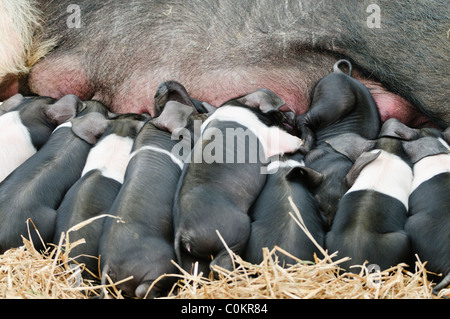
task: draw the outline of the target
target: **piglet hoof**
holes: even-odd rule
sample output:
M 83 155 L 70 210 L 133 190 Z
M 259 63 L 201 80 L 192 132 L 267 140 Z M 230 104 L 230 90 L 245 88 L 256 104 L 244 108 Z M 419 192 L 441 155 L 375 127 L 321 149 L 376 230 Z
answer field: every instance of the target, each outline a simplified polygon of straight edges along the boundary
M 155 104 L 155 116 L 159 116 L 161 113 L 168 99 L 169 90 L 167 85 L 165 81 L 158 86 L 158 87 L 154 96 Z
M 93 299 L 97 300 L 97 299 L 101 300 L 106 299 L 114 299 L 114 297 L 109 294 L 106 289 L 107 288 L 102 288 L 102 289 L 99 295 L 92 296 L 88 299 Z
M 68 281 L 71 283 L 71 287 L 77 288 L 75 287 L 80 287 L 83 281 L 83 279 L 81 273 L 81 269 L 79 265 L 75 264 L 70 264 L 69 267 L 72 271 L 74 273 L 68 277 Z
M 440 291 L 450 285 L 450 274 L 447 274 L 441 282 L 435 286 L 432 290 L 433 295 L 438 295 Z M 444 299 L 450 299 L 446 296 L 443 296 Z
M 298 149 L 299 150 L 297 150 L 300 154 L 305 155 L 309 152 L 310 152 L 311 148 L 305 145 L 301 145 Z
M 210 264 L 210 268 L 213 273 L 215 279 L 219 279 L 219 273 L 215 268 L 214 266 L 217 266 L 231 272 L 235 269 L 235 265 L 233 261 L 231 256 L 227 253 L 226 254 L 215 257 L 211 263 Z
M 136 297 L 140 299 L 152 299 L 157 297 L 160 296 L 160 291 L 156 288 L 158 287 L 154 287 L 149 292 L 149 290 L 152 284 L 152 282 L 145 282 L 143 283 L 142 283 L 136 288 L 135 293 Z
M 340 59 L 342 60 L 338 60 L 333 66 L 333 72 L 344 72 L 340 69 L 340 65 L 342 64 L 346 64 L 348 72 L 348 75 L 351 76 L 352 70 L 352 65 L 349 60 L 344 59 Z

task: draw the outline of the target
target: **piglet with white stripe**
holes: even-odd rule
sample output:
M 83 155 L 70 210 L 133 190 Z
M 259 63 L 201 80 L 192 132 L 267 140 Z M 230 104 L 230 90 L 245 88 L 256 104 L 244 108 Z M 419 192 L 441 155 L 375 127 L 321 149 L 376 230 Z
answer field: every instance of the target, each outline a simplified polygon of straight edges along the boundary
M 433 288 L 433 293 L 437 294 L 439 290 L 449 285 L 450 281 L 450 214 L 450 203 L 448 195 L 450 187 L 450 148 L 448 144 L 450 140 L 450 127 L 443 132 L 434 128 L 411 128 L 393 118 L 385 122 L 381 134 L 406 140 L 403 144 L 404 148 L 414 165 L 413 170 L 414 174 L 411 193 L 409 197 L 409 217 L 404 229 L 411 236 L 412 254 L 418 254 L 423 262 L 427 262 L 427 269 L 435 273 L 441 273 L 445 276 L 438 285 Z
M 112 119 L 100 118 L 96 125 L 106 125 L 106 130 L 96 144 L 90 151 L 80 179 L 69 189 L 57 211 L 55 236 L 54 243 L 59 243 L 62 232 L 66 232 L 72 227 L 84 221 L 102 214 L 109 214 L 109 210 L 113 203 L 122 185 L 135 137 L 148 118 L 144 115 L 132 114 L 122 114 Z M 76 257 L 77 263 L 84 263 L 90 271 L 96 274 L 99 268 L 96 256 L 98 256 L 98 247 L 103 226 L 104 219 L 97 219 L 77 231 L 69 233 L 70 243 L 85 238 L 85 243 L 71 248 L 69 257 Z
M 321 182 L 322 178 L 321 174 L 305 166 L 301 153 L 283 156 L 280 160 L 272 161 L 268 166 L 268 173 L 265 185 L 249 212 L 252 221 L 250 235 L 243 258 L 252 263 L 259 264 L 263 259 L 262 247 L 267 247 L 272 250 L 276 246 L 280 247 L 301 260 L 313 260 L 314 253 L 318 253 L 319 249 L 297 224 L 288 212 L 294 212 L 289 200 L 289 196 L 300 212 L 303 222 L 318 245 L 324 248 L 325 230 L 325 223 L 320 214 L 317 203 L 309 188 Z M 281 264 L 295 264 L 296 260 L 283 254 L 278 254 L 278 259 Z
M 266 180 L 264 169 L 267 164 L 267 158 L 285 153 L 293 153 L 302 146 L 302 140 L 282 129 L 287 122 L 279 108 L 285 103 L 272 92 L 266 89 L 261 89 L 250 94 L 230 101 L 218 108 L 202 125 L 201 138 L 194 146 L 190 161 L 186 166 L 181 177 L 174 204 L 175 248 L 177 254 L 178 262 L 184 265 L 187 256 L 201 260 L 212 260 L 211 265 L 217 265 L 227 269 L 233 269 L 232 261 L 218 233 L 231 250 L 237 254 L 243 253 L 250 233 L 250 221 L 248 211 L 262 189 Z
M 405 229 L 411 238 L 413 253 L 417 253 L 423 262 L 427 261 L 426 269 L 430 271 L 443 274 L 444 278 L 432 291 L 436 293 L 450 284 L 450 164 L 450 148 L 448 144 L 450 139 L 445 140 L 445 136 L 439 137 L 426 136 L 410 142 L 404 142 L 404 148 L 414 164 L 413 170 L 414 174 L 412 186 L 412 192 L 409 198 L 409 216 Z M 450 133 L 448 128 L 446 134 Z
M 172 88 L 173 82 L 161 84 L 155 96 L 155 101 L 157 105 L 161 100 L 164 105 L 160 105 L 156 108 L 163 111 L 159 116 L 147 122 L 140 131 L 134 143 L 122 186 L 110 210 L 110 214 L 114 215 L 120 218 L 119 222 L 114 219 L 106 219 L 99 251 L 101 258 L 102 281 L 106 281 L 106 274 L 115 282 L 133 275 L 133 279 L 117 286 L 128 295 L 143 298 L 154 297 L 170 288 L 175 278 L 167 277 L 159 281 L 150 289 L 155 280 L 163 274 L 177 273 L 177 269 L 170 260 L 175 260 L 175 254 L 173 244 L 172 208 L 174 196 L 183 166 L 183 159 L 172 152 L 175 145 L 183 142 L 189 150 L 192 142 L 188 137 L 180 141 L 172 137 L 172 132 L 185 127 L 190 127 L 194 118 L 202 119 L 206 115 L 197 113 L 187 93 L 175 94 Z M 177 102 L 170 99 L 175 95 Z M 161 94 L 170 96 L 161 97 Z
M 402 140 L 389 137 L 382 137 L 374 141 L 368 141 L 353 134 L 347 134 L 335 140 L 329 141 L 333 146 L 354 159 L 361 150 L 366 150 L 356 160 L 346 178 L 350 188 L 339 202 L 338 207 L 332 226 L 326 237 L 326 248 L 331 252 L 338 251 L 340 257 L 349 256 L 351 260 L 341 265 L 348 270 L 359 272 L 348 268 L 352 265 L 362 265 L 366 260 L 370 264 L 377 264 L 382 270 L 402 262 L 409 263 L 411 254 L 410 240 L 404 229 L 408 212 L 408 199 L 411 189 L 413 176 L 411 164 L 403 149 Z
M 323 174 L 323 182 L 312 190 L 318 202 L 321 212 L 331 226 L 339 201 L 348 189 L 344 179 L 353 163 L 345 156 L 337 152 L 325 142 L 329 139 L 336 137 L 341 134 L 354 133 L 368 139 L 376 139 L 380 129 L 380 116 L 375 102 L 370 92 L 364 84 L 339 70 L 338 66 L 344 61 L 351 71 L 351 63 L 345 60 L 339 60 L 334 66 L 334 72 L 321 79 L 313 89 L 313 97 L 310 108 L 307 112 L 297 117 L 297 124 L 308 149 L 312 149 L 305 156 L 305 165 Z
M 56 217 L 56 211 L 65 194 L 69 189 L 80 177 L 89 152 L 98 137 L 102 134 L 105 127 L 98 124 L 104 116 L 95 111 L 84 116 L 75 118 L 57 127 L 43 147 L 15 170 L 0 185 L 0 252 L 22 245 L 22 235 L 28 239 L 27 220 L 31 219 L 37 229 L 44 244 L 53 241 Z M 30 222 L 31 238 L 36 248 L 42 247 L 40 240 Z
M 48 139 L 53 130 L 60 124 L 72 118 L 81 110 L 83 103 L 75 95 L 66 95 L 57 101 L 49 97 L 24 97 L 20 94 L 16 94 L 2 104 L 2 112 L 6 112 L 0 118 L 0 181 L 2 181 L 16 168 L 40 149 Z

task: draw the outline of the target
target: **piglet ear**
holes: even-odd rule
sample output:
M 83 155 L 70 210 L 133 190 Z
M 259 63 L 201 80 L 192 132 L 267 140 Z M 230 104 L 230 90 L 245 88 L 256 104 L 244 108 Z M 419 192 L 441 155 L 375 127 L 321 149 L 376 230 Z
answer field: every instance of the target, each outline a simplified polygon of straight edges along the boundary
M 217 109 L 217 107 L 216 107 L 211 104 L 207 102 L 201 102 L 202 108 L 203 110 L 204 111 L 199 113 L 208 113 L 206 114 L 210 115 L 216 111 Z M 198 108 L 197 109 L 198 111 Z
M 347 186 L 350 187 L 353 185 L 356 179 L 359 175 L 360 174 L 362 169 L 370 163 L 374 161 L 381 153 L 381 151 L 379 151 L 375 153 L 367 153 L 369 152 L 364 153 L 357 159 L 352 167 L 347 174 L 346 177 Z
M 174 81 L 166 81 L 159 85 L 154 96 L 155 108 L 155 116 L 159 116 L 163 111 L 167 102 L 171 101 L 175 101 L 188 106 L 195 107 L 193 106 L 199 107 L 201 106 L 201 102 L 191 99 L 187 91 L 183 85 L 178 82 Z
M 292 180 L 296 178 L 302 178 L 306 179 L 307 183 L 310 187 L 317 187 L 322 182 L 323 178 L 323 174 L 311 168 L 304 166 L 297 166 L 292 168 L 287 172 L 286 177 L 288 180 Z
M 145 124 L 146 124 L 147 120 L 139 120 L 141 121 L 136 120 L 135 122 L 134 120 L 134 125 L 136 132 L 139 132 Z
M 4 114 L 4 113 L 8 112 L 14 108 L 21 104 L 24 99 L 24 98 L 19 92 L 3 102 L 0 106 L 0 115 Z
M 338 60 L 333 66 L 333 72 L 342 73 L 343 73 L 339 66 L 343 63 L 347 65 L 348 75 L 351 76 L 352 72 L 352 65 L 349 60 L 344 59 L 340 59 L 342 60 Z
M 414 164 L 423 158 L 430 156 L 441 154 L 448 154 L 449 150 L 446 145 L 445 145 L 438 139 L 430 136 L 426 136 L 412 141 L 406 141 L 402 142 L 403 149 L 407 154 L 413 164 Z
M 72 119 L 72 129 L 73 133 L 90 144 L 94 145 L 104 132 L 108 126 L 110 122 L 105 116 L 97 112 L 92 112 L 83 116 Z
M 97 112 L 102 114 L 105 116 L 109 117 L 110 114 L 114 114 L 116 113 L 111 113 L 105 105 L 99 101 L 95 100 L 87 100 L 82 102 L 83 104 L 79 110 L 78 109 L 77 117 L 80 117 L 92 112 Z
M 304 113 L 305 114 L 301 114 L 295 118 L 295 122 L 294 120 L 296 130 L 300 132 L 301 137 L 304 142 L 304 151 L 305 153 L 310 151 L 313 147 L 315 143 L 316 138 L 315 134 L 309 125 L 306 125 L 304 118 L 305 118 L 306 114 Z
M 64 96 L 53 104 L 48 105 L 45 110 L 45 114 L 48 116 L 49 121 L 57 125 L 61 124 L 75 117 L 79 111 L 83 109 L 85 105 L 77 96 L 70 94 Z
M 165 130 L 169 132 L 174 133 L 175 130 L 186 127 L 188 123 L 188 119 L 190 115 L 194 113 L 194 107 L 190 106 L 174 101 L 170 101 L 166 103 L 162 112 L 159 116 L 151 120 L 153 124 L 161 130 Z
M 355 162 L 362 153 L 370 150 L 374 147 L 376 142 L 371 140 L 368 140 L 355 133 L 347 133 L 331 138 L 325 142 L 332 147 L 336 151 L 344 155 L 354 162 Z
M 273 92 L 266 88 L 262 88 L 242 97 L 235 100 L 240 103 L 249 107 L 255 108 L 259 108 L 263 113 L 267 113 L 271 111 L 278 111 L 285 103 L 283 99 L 282 99 Z
M 448 143 L 446 144 L 450 144 L 450 125 L 443 133 L 443 136 L 444 140 Z
M 393 137 L 400 138 L 406 140 L 410 140 L 417 139 L 419 136 L 417 130 L 411 128 L 402 123 L 398 120 L 394 118 L 389 118 L 382 126 L 378 137 Z

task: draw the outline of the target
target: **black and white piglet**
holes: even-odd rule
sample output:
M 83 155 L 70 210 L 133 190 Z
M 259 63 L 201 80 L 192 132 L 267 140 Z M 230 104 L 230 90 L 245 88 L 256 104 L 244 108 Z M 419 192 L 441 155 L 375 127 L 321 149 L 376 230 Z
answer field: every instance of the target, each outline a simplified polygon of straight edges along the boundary
M 445 276 L 438 285 L 432 289 L 435 294 L 450 284 L 450 199 L 449 195 L 450 187 L 450 149 L 449 144 L 450 138 L 432 136 L 428 136 L 427 132 L 423 131 L 420 135 L 426 135 L 413 141 L 403 142 L 404 148 L 414 165 L 413 170 L 414 174 L 409 202 L 409 217 L 405 226 L 405 230 L 411 238 L 412 250 L 423 262 L 427 262 L 426 268 L 435 273 L 440 273 Z M 450 128 L 446 131 L 450 133 Z
M 317 82 L 313 89 L 310 109 L 306 113 L 302 114 L 297 117 L 297 125 L 300 129 L 301 135 L 305 142 L 305 147 L 311 149 L 316 145 L 320 145 L 328 139 L 344 133 L 353 133 L 358 134 L 365 138 L 370 139 L 376 138 L 379 132 L 381 124 L 380 117 L 376 104 L 370 92 L 366 86 L 356 79 L 351 76 L 351 63 L 346 60 L 339 60 L 333 67 L 333 73 L 328 74 Z M 349 66 L 350 70 L 348 75 L 344 73 L 339 69 L 339 65 L 344 62 Z
M 327 220 L 329 225 L 331 225 L 338 203 L 348 188 L 345 182 L 345 177 L 353 164 L 347 157 L 335 151 L 326 141 L 345 133 L 354 133 L 368 139 L 375 139 L 378 135 L 381 123 L 377 107 L 370 92 L 364 84 L 339 70 L 338 65 L 343 62 L 339 60 L 334 67 L 334 72 L 319 80 L 313 89 L 311 105 L 309 111 L 297 117 L 297 126 L 305 143 L 305 147 L 308 151 L 305 157 L 305 165 L 323 174 L 323 181 L 312 190 L 318 202 L 321 212 Z M 351 68 L 350 62 L 344 60 L 349 66 Z
M 196 112 L 185 90 L 180 90 L 180 85 L 173 82 L 160 84 L 155 95 L 155 104 L 162 113 L 157 117 L 147 122 L 140 131 L 134 143 L 122 186 L 109 212 L 120 218 L 120 223 L 113 219 L 106 219 L 99 251 L 101 258 L 102 280 L 106 279 L 106 275 L 116 281 L 132 276 L 134 278 L 117 286 L 128 295 L 143 298 L 154 297 L 171 288 L 175 277 L 167 277 L 154 283 L 161 275 L 177 273 L 178 270 L 171 261 L 176 259 L 173 244 L 173 236 L 172 209 L 174 196 L 183 166 L 183 158 L 171 151 L 179 143 L 183 143 L 187 149 L 191 148 L 191 140 L 187 137 L 181 140 L 175 139 L 171 133 L 185 127 L 190 128 L 194 119 L 202 120 L 205 116 Z M 177 87 L 177 93 L 173 95 L 174 91 L 173 85 Z M 149 289 L 154 284 L 153 289 Z
M 285 124 L 282 111 L 277 110 L 285 103 L 270 90 L 262 89 L 250 94 L 230 101 L 221 106 L 203 123 L 200 138 L 192 150 L 190 162 L 185 164 L 176 195 L 174 205 L 175 249 L 179 264 L 186 264 L 185 259 L 189 257 L 200 260 L 212 260 L 211 265 L 217 265 L 229 269 L 233 268 L 232 261 L 217 231 L 232 251 L 238 254 L 242 254 L 250 234 L 250 219 L 247 212 L 263 188 L 267 174 L 262 174 L 268 157 L 297 151 L 302 145 L 302 140 L 280 128 Z
M 403 262 L 409 263 L 411 254 L 410 240 L 404 229 L 408 213 L 408 201 L 413 178 L 412 166 L 403 148 L 401 139 L 389 137 L 381 137 L 374 141 L 368 141 L 354 134 L 346 134 L 329 141 L 335 148 L 341 150 L 351 158 L 356 159 L 355 163 L 347 175 L 347 181 L 350 188 L 339 202 L 338 207 L 332 226 L 326 237 L 326 248 L 331 252 L 339 251 L 339 256 L 347 256 L 352 259 L 342 264 L 343 268 L 352 271 L 349 267 L 353 265 L 362 265 L 365 261 L 378 265 L 382 270 Z M 359 157 L 360 151 L 364 151 Z
M 66 194 L 56 213 L 56 227 L 54 241 L 55 245 L 59 243 L 62 232 L 66 232 L 72 227 L 91 218 L 108 213 L 122 185 L 132 147 L 136 136 L 148 117 L 143 115 L 133 114 L 122 114 L 111 119 L 99 118 L 95 125 L 102 126 L 106 125 L 106 129 L 94 147 L 90 150 L 80 178 L 69 190 Z M 82 228 L 69 234 L 70 242 L 74 242 L 80 239 L 85 238 L 84 244 L 71 248 L 70 257 L 76 257 L 77 263 L 84 263 L 89 270 L 96 276 L 99 268 L 97 259 L 99 243 L 103 228 L 104 219 L 98 219 L 91 222 Z
M 89 152 L 105 128 L 96 124 L 104 117 L 100 113 L 92 112 L 84 116 L 75 118 L 57 127 L 43 147 L 15 170 L 0 185 L 0 252 L 22 245 L 22 235 L 28 239 L 27 220 L 31 219 L 44 243 L 53 241 L 56 214 L 56 210 L 70 187 L 79 179 Z M 29 227 L 32 241 L 37 249 L 43 246 L 31 223 Z
M 243 258 L 252 263 L 259 264 L 263 259 L 263 246 L 272 249 L 276 246 L 280 247 L 301 260 L 313 260 L 313 254 L 320 251 L 313 242 L 304 232 L 288 213 L 293 211 L 289 200 L 289 196 L 298 209 L 305 225 L 318 245 L 324 248 L 325 230 L 325 222 L 320 214 L 317 203 L 310 190 L 310 186 L 319 184 L 323 178 L 321 174 L 305 166 L 303 159 L 303 155 L 298 152 L 292 155 L 284 155 L 278 160 L 272 161 L 268 166 L 268 173 L 266 182 L 261 192 L 249 212 L 251 220 L 251 230 Z M 281 264 L 294 264 L 295 260 L 283 254 L 278 254 L 278 259 Z
M 439 290 L 449 285 L 450 279 L 450 203 L 448 195 L 450 187 L 450 148 L 448 144 L 450 140 L 450 128 L 443 132 L 434 128 L 411 128 L 392 117 L 383 126 L 383 135 L 404 139 L 403 147 L 414 165 L 413 170 L 414 175 L 412 185 L 411 193 L 409 197 L 409 217 L 405 226 L 405 230 L 411 238 L 412 253 L 417 254 L 422 261 L 427 263 L 426 268 L 435 273 L 441 273 L 445 276 L 438 285 L 433 288 L 433 293 L 437 294 Z
M 75 95 L 66 95 L 57 101 L 49 97 L 25 97 L 18 94 L 5 101 L 2 106 L 5 113 L 0 117 L 0 181 L 3 181 L 10 173 L 27 159 L 37 152 L 45 143 L 54 129 L 60 124 L 69 120 L 74 117 L 82 108 L 84 104 Z

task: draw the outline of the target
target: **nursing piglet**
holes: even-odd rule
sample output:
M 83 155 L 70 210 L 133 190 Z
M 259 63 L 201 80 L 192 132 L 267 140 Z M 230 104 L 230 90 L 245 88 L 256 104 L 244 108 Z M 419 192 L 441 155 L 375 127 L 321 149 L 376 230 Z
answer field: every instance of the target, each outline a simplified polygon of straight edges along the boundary
M 131 150 L 136 136 L 148 117 L 136 114 L 121 114 L 112 119 L 100 118 L 96 125 L 106 125 L 106 129 L 94 147 L 90 150 L 80 179 L 69 189 L 56 213 L 56 227 L 54 241 L 55 245 L 59 243 L 62 232 L 66 232 L 72 227 L 82 222 L 103 214 L 109 214 L 109 210 L 113 203 L 122 185 Z M 99 269 L 97 259 L 99 242 L 103 227 L 104 218 L 92 221 L 78 230 L 69 233 L 69 238 L 71 243 L 84 238 L 86 243 L 71 248 L 69 256 L 76 259 L 77 263 L 83 263 L 92 273 L 97 274 Z
M 54 129 L 60 124 L 74 117 L 83 108 L 83 103 L 75 95 L 66 95 L 57 101 L 48 97 L 27 97 L 17 94 L 6 101 L 2 104 L 3 110 L 7 112 L 0 117 L 0 182 L 4 180 L 9 174 L 27 159 L 37 152 L 45 143 Z
M 379 132 L 381 124 L 380 117 L 376 104 L 370 92 L 366 86 L 351 76 L 351 71 L 348 75 L 342 72 L 339 68 L 340 63 L 346 63 L 351 70 L 351 63 L 346 60 L 339 60 L 333 67 L 333 72 L 324 77 L 318 81 L 313 89 L 310 109 L 306 113 L 302 114 L 297 117 L 297 125 L 305 142 L 305 147 L 309 149 L 321 144 L 328 139 L 344 133 L 353 133 L 358 134 L 365 138 L 370 139 L 376 138 Z
M 374 141 L 368 141 L 353 134 L 347 134 L 329 141 L 337 149 L 344 150 L 340 147 L 347 143 L 345 153 L 350 157 L 356 159 L 355 163 L 347 175 L 347 181 L 350 188 L 339 202 L 337 211 L 331 228 L 326 237 L 326 248 L 331 252 L 339 251 L 339 256 L 347 256 L 352 259 L 341 265 L 348 270 L 351 265 L 362 265 L 366 260 L 371 264 L 377 264 L 382 270 L 403 262 L 409 263 L 411 251 L 410 240 L 404 229 L 408 212 L 408 199 L 413 179 L 412 166 L 403 149 L 401 138 L 381 137 Z M 361 150 L 365 151 L 358 158 L 357 155 Z
M 440 283 L 433 288 L 433 293 L 437 294 L 439 290 L 447 286 L 450 282 L 450 248 L 449 244 L 450 214 L 450 203 L 447 195 L 450 185 L 450 149 L 448 144 L 450 140 L 450 128 L 443 132 L 435 128 L 410 128 L 396 119 L 392 118 L 386 121 L 380 134 L 405 140 L 403 147 L 414 165 L 413 170 L 414 174 L 411 193 L 409 197 L 409 217 L 404 229 L 411 238 L 412 254 L 418 254 L 422 261 L 427 261 L 427 269 L 436 273 L 441 273 L 445 276 Z
M 261 192 L 249 212 L 251 220 L 251 230 L 243 258 L 252 263 L 259 264 L 263 259 L 262 247 L 267 247 L 272 250 L 274 246 L 280 247 L 292 255 L 302 260 L 313 260 L 314 253 L 320 252 L 313 242 L 297 224 L 288 212 L 294 212 L 289 200 L 289 196 L 297 208 L 306 227 L 318 245 L 324 248 L 325 230 L 325 222 L 321 216 L 315 199 L 309 190 L 312 185 L 317 185 L 323 179 L 321 174 L 305 166 L 303 159 L 303 155 L 298 152 L 292 155 L 284 155 L 278 160 L 272 161 L 268 166 L 268 173 L 266 182 Z M 283 254 L 277 254 L 280 264 L 295 264 L 294 259 Z
M 190 162 L 186 164 L 181 177 L 174 204 L 175 248 L 177 254 L 178 262 L 182 264 L 187 255 L 203 260 L 212 260 L 211 265 L 217 265 L 227 269 L 233 269 L 232 260 L 226 249 L 224 243 L 236 254 L 242 254 L 250 234 L 250 221 L 248 211 L 262 189 L 266 180 L 267 158 L 285 153 L 293 153 L 303 145 L 301 140 L 282 129 L 287 122 L 279 108 L 285 103 L 277 96 L 267 89 L 261 89 L 242 97 L 230 101 L 221 106 L 203 123 L 200 140 L 195 144 L 191 154 Z M 218 234 L 223 238 L 223 243 Z
M 312 190 L 318 202 L 321 212 L 331 226 L 338 203 L 348 188 L 345 182 L 345 176 L 354 164 L 347 157 L 337 152 L 325 142 L 329 139 L 347 133 L 354 133 L 369 139 L 375 139 L 378 135 L 380 128 L 380 118 L 376 104 L 369 90 L 361 82 L 339 70 L 338 66 L 344 61 L 351 67 L 350 61 L 340 60 L 334 65 L 334 72 L 321 79 L 313 89 L 311 105 L 309 111 L 297 117 L 297 126 L 305 143 L 305 147 L 307 151 L 305 158 L 305 165 L 323 174 L 323 182 Z
M 450 148 L 448 144 L 450 139 L 445 140 L 444 136 L 440 137 L 426 136 L 413 141 L 403 143 L 405 151 L 410 157 L 414 165 L 413 169 L 414 175 L 411 193 L 409 197 L 409 217 L 405 226 L 405 231 L 410 235 L 413 253 L 417 253 L 420 259 L 428 262 L 425 268 L 435 273 L 441 273 L 445 276 L 440 283 L 432 289 L 435 294 L 450 284 L 450 199 L 449 195 L 450 189 Z
M 140 131 L 133 146 L 123 184 L 110 210 L 110 214 L 117 216 L 121 220 L 109 219 L 105 220 L 104 230 L 101 238 L 99 251 L 101 258 L 102 280 L 105 281 L 107 274 L 114 282 L 132 276 L 134 278 L 117 286 L 128 295 L 140 298 L 151 298 L 169 290 L 176 279 L 172 277 L 166 277 L 154 283 L 161 275 L 177 273 L 179 269 L 170 261 L 176 259 L 173 244 L 174 234 L 172 220 L 172 209 L 175 192 L 183 166 L 183 157 L 173 152 L 174 146 L 183 144 L 183 148 L 190 150 L 192 142 L 189 136 L 184 136 L 180 142 L 172 133 L 187 127 L 192 129 L 195 118 L 201 121 L 206 115 L 197 113 L 190 102 L 186 92 L 181 96 L 177 94 L 177 100 L 171 100 L 172 96 L 161 96 L 174 92 L 170 84 L 162 82 L 155 95 L 155 103 L 162 112 L 159 116 L 147 122 Z
M 77 117 L 57 127 L 43 147 L 15 170 L 0 185 L 0 252 L 22 245 L 22 236 L 28 238 L 27 222 L 30 218 L 37 229 L 44 244 L 52 241 L 54 236 L 56 211 L 68 189 L 80 178 L 86 159 L 91 148 L 106 127 L 96 124 L 101 122 L 103 115 L 93 112 L 81 117 Z M 41 241 L 37 235 L 31 222 L 29 228 L 31 235 L 31 239 L 37 249 L 42 247 Z

